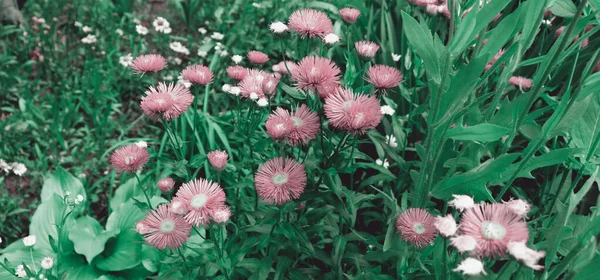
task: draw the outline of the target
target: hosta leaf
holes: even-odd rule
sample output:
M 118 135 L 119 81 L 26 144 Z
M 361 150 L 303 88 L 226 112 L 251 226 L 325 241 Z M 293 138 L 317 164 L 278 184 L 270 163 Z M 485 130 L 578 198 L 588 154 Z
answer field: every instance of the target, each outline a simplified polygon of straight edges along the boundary
M 121 232 L 116 238 L 106 243 L 106 249 L 103 255 L 107 256 L 96 263 L 97 267 L 106 271 L 119 271 L 135 267 L 136 266 L 141 263 L 143 238 L 136 232 L 131 230 Z
M 83 185 L 80 181 L 61 167 L 58 167 L 55 173 L 46 178 L 42 187 L 42 191 L 40 196 L 42 201 L 43 202 L 53 197 L 53 194 L 57 194 L 61 197 L 66 197 L 66 192 L 70 192 L 71 196 L 74 197 L 78 195 L 82 195 L 85 200 L 86 194 Z
M 556 0 L 552 6 L 549 9 L 553 14 L 560 17 L 571 18 L 575 15 L 577 8 L 573 2 L 572 0 Z
M 76 252 L 85 256 L 88 263 L 91 263 L 94 258 L 95 257 L 104 251 L 105 245 L 109 238 L 116 236 L 119 232 L 118 230 L 108 231 L 103 230 L 98 221 L 93 218 L 88 216 L 84 216 L 77 219 L 74 224 L 69 230 L 69 239 L 74 243 L 74 247 Z

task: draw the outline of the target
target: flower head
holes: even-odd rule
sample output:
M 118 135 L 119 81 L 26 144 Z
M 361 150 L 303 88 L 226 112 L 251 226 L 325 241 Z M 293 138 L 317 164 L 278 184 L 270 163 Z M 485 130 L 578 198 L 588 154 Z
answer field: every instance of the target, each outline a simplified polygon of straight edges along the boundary
M 514 86 L 517 87 L 519 87 L 523 89 L 528 89 L 532 87 L 533 85 L 533 81 L 530 79 L 524 77 L 516 76 L 511 76 L 513 77 L 509 78 L 509 83 Z
M 228 159 L 228 155 L 226 151 L 216 150 L 209 152 L 207 155 L 209 161 L 213 168 L 214 168 L 219 171 L 222 171 L 225 167 Z
M 304 90 L 308 89 L 313 90 L 325 84 L 339 83 L 339 78 L 340 70 L 334 62 L 327 58 L 315 56 L 307 56 L 300 61 L 297 68 L 292 71 L 291 77 L 296 82 L 298 87 Z
M 130 144 L 119 148 L 114 151 L 111 156 L 111 165 L 115 168 L 120 172 L 135 172 L 142 169 L 143 165 L 147 163 L 149 159 L 149 155 L 146 149 L 138 146 L 134 144 Z
M 186 206 L 186 201 L 185 203 L 184 199 L 178 197 L 174 197 L 171 201 L 168 208 L 169 211 L 175 214 L 183 216 L 187 214 L 189 212 Z
M 133 58 L 131 54 L 126 54 L 128 55 L 122 56 L 119 58 L 119 62 L 122 66 L 126 67 L 130 67 L 133 63 Z
M 92 44 L 97 42 L 97 37 L 95 35 L 89 34 L 87 36 L 81 39 L 81 43 L 82 42 L 86 44 Z
M 201 225 L 207 225 L 209 222 L 209 216 L 212 212 L 221 208 L 225 205 L 225 193 L 219 184 L 203 179 L 195 179 L 183 185 L 177 192 L 176 197 L 180 198 L 189 212 L 184 217 L 186 221 L 190 224 L 198 226 Z
M 270 97 L 274 96 L 277 90 L 277 86 L 280 80 L 280 78 L 279 78 L 273 74 L 266 76 L 262 83 L 262 91 L 264 96 L 266 96 Z
M 467 209 L 469 209 L 475 206 L 475 202 L 474 202 L 473 198 L 467 195 L 457 195 L 453 194 L 453 200 L 449 201 L 448 205 L 452 206 L 461 212 L 462 212 Z
M 145 114 L 154 119 L 158 119 L 163 118 L 167 120 L 171 120 L 178 117 L 179 115 L 187 110 L 191 104 L 194 98 L 189 89 L 181 84 L 175 84 L 171 83 L 167 84 L 161 82 L 156 88 L 151 87 L 145 92 L 146 96 L 143 97 L 141 103 L 141 107 Z
M 265 124 L 267 133 L 273 140 L 278 141 L 282 140 L 290 135 L 290 134 L 294 129 L 294 122 L 291 118 L 290 112 L 278 106 L 273 113 L 269 115 Z
M 339 42 L 340 41 L 340 37 L 337 35 L 333 33 L 328 33 L 323 39 L 323 40 L 326 44 L 331 45 Z
M 447 237 L 451 236 L 455 234 L 458 228 L 456 222 L 450 213 L 448 215 L 444 217 L 440 216 L 435 217 L 435 221 L 434 225 L 440 234 L 446 237 Z
M 418 248 L 427 246 L 431 244 L 435 238 L 437 234 L 434 224 L 434 217 L 425 210 L 417 208 L 410 208 L 401 214 L 400 214 L 396 221 L 396 229 L 401 235 L 402 239 L 410 243 L 414 246 Z
M 253 51 L 248 52 L 247 56 L 249 61 L 252 63 L 257 64 L 263 64 L 269 60 L 269 59 L 268 55 L 259 51 L 257 51 L 253 50 Z
M 318 36 L 323 37 L 327 34 L 331 33 L 333 29 L 333 25 L 331 21 L 326 14 L 320 11 L 315 10 L 311 9 L 301 9 L 303 10 L 298 10 L 292 13 L 288 21 L 288 25 L 292 31 L 298 34 L 303 38 L 309 36 L 307 37 L 313 38 Z
M 484 269 L 483 264 L 482 262 L 474 258 L 469 257 L 462 261 L 460 265 L 455 269 L 452 270 L 456 272 L 460 272 L 464 275 L 478 275 L 482 273 L 487 276 L 487 274 Z
M 365 80 L 374 86 L 377 90 L 381 90 L 384 94 L 387 91 L 385 90 L 397 87 L 404 76 L 395 68 L 385 65 L 374 65 L 367 70 L 367 76 Z
M 295 146 L 301 144 L 307 144 L 310 140 L 315 139 L 320 129 L 320 123 L 319 118 L 317 113 L 310 110 L 306 105 L 302 104 L 290 115 L 290 118 L 293 122 L 293 127 L 291 131 L 287 136 L 289 141 L 291 145 Z
M 541 258 L 545 256 L 545 251 L 536 251 L 527 247 L 525 241 L 515 242 L 510 241 L 507 245 L 507 249 L 510 255 L 512 255 L 516 259 L 523 262 L 527 266 L 535 270 L 539 270 L 543 269 L 543 266 L 537 264 Z
M 381 106 L 380 110 L 383 115 L 394 115 L 395 111 L 391 106 L 387 105 L 382 105 L 384 106 Z
M 248 69 L 238 65 L 234 65 L 236 66 L 228 66 L 226 70 L 229 77 L 233 80 L 241 81 L 242 80 L 248 75 Z
M 266 162 L 260 166 L 254 180 L 257 192 L 261 199 L 269 203 L 280 205 L 292 199 L 298 199 L 303 192 L 306 185 L 307 176 L 302 164 L 295 162 L 289 158 L 277 157 Z
M 212 39 L 217 40 L 222 40 L 224 38 L 224 34 L 218 32 L 214 32 L 211 36 Z
M 316 89 L 318 93 L 319 98 L 324 99 L 325 99 L 330 95 L 336 93 L 341 87 L 339 83 L 339 81 L 333 81 L 329 82 L 326 82 L 319 85 L 318 85 Z
M 158 188 L 163 192 L 167 192 L 171 190 L 174 186 L 175 185 L 175 181 L 170 177 L 165 177 L 167 178 L 160 179 L 157 183 Z
M 220 224 L 225 223 L 228 221 L 229 221 L 231 215 L 231 211 L 229 207 L 228 206 L 224 206 L 224 207 L 219 209 L 212 212 L 210 218 L 215 222 Z
M 201 65 L 192 65 L 185 68 L 181 73 L 184 79 L 196 84 L 205 85 L 210 84 L 213 80 L 213 74 L 208 67 Z
M 179 53 L 186 55 L 189 55 L 190 53 L 189 49 L 182 44 L 181 43 L 181 42 L 176 41 L 170 43 L 169 46 L 174 52 Z
M 396 62 L 400 61 L 401 57 L 401 55 L 399 54 L 392 53 L 392 58 L 394 62 Z
M 528 212 L 529 212 L 531 207 L 529 203 L 527 201 L 520 199 L 511 199 L 507 202 L 504 202 L 505 205 L 517 215 L 522 217 L 526 217 Z
M 268 99 L 264 98 L 258 98 L 260 99 L 256 100 L 256 104 L 261 107 L 265 107 L 269 104 Z
M 158 249 L 162 249 L 169 248 L 173 249 L 178 248 L 190 237 L 192 226 L 184 220 L 184 218 L 169 211 L 167 204 L 160 204 L 156 210 L 149 212 L 145 218 L 135 226 L 139 233 L 142 234 L 148 244 Z
M 30 235 L 28 236 L 23 238 L 23 244 L 28 247 L 31 247 L 35 245 L 36 243 L 36 236 L 34 235 Z
M 247 75 L 243 78 L 239 84 L 242 96 L 248 98 L 254 93 L 257 99 L 264 96 L 263 85 L 269 74 L 261 70 L 251 69 L 247 71 Z
M 359 10 L 354 8 L 344 8 L 339 10 L 339 13 L 341 17 L 345 22 L 350 23 L 354 23 L 359 18 L 361 14 Z
M 529 230 L 526 224 L 521 217 L 513 213 L 505 204 L 498 203 L 492 204 L 479 204 L 463 213 L 460 225 L 460 235 L 469 235 L 473 237 L 477 240 L 478 247 L 475 251 L 476 254 L 483 257 L 494 256 L 504 256 L 507 249 L 508 242 L 514 241 L 518 242 L 527 240 L 529 236 Z
M 280 34 L 288 30 L 288 26 L 285 23 L 279 21 L 271 23 L 270 28 L 271 32 L 275 33 L 276 34 Z
M 163 33 L 168 34 L 171 32 L 170 24 L 167 20 L 162 17 L 158 17 L 153 21 L 153 25 L 156 31 L 159 32 Z
M 135 71 L 133 72 L 137 74 L 149 72 L 156 72 L 162 70 L 166 66 L 167 62 L 163 56 L 156 54 L 149 54 L 147 55 L 143 55 L 139 56 L 132 61 L 131 68 Z
M 54 263 L 54 262 L 53 258 L 49 257 L 44 257 L 41 262 L 41 265 L 43 269 L 48 270 L 52 268 Z
M 14 162 L 10 164 L 12 171 L 15 175 L 20 176 L 24 175 L 27 170 L 27 167 L 22 163 L 21 163 Z
M 148 29 L 144 26 L 138 24 L 137 26 L 136 24 L 136 32 L 140 35 L 146 35 L 148 33 Z
M 467 235 L 460 235 L 451 238 L 451 245 L 457 248 L 457 250 L 461 253 L 462 253 L 475 250 L 477 247 L 477 241 L 474 237 Z
M 349 89 L 338 89 L 336 93 L 330 95 L 325 99 L 324 110 L 326 116 L 333 126 L 340 129 L 347 130 L 355 134 L 360 133 L 364 133 L 366 130 L 373 129 L 379 124 L 382 118 L 379 102 L 374 96 L 369 96 L 362 94 L 355 94 Z
M 294 62 L 290 61 L 282 61 L 275 65 L 274 66 L 273 71 L 275 71 L 284 74 L 290 74 L 290 72 L 294 72 L 298 66 L 299 65 Z M 288 70 L 289 68 L 289 72 Z
M 355 47 L 358 54 L 363 57 L 368 58 L 373 58 L 378 50 L 380 49 L 379 45 L 373 42 L 369 41 L 357 41 L 359 42 L 355 42 Z

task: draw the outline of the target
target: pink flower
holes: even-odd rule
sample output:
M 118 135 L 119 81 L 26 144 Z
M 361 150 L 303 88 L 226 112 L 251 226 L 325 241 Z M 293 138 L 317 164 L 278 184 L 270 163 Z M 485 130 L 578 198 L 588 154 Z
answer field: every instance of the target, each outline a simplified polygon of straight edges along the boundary
M 291 145 L 294 146 L 301 144 L 307 144 L 310 140 L 315 139 L 320 129 L 320 121 L 317 113 L 310 110 L 306 105 L 302 104 L 292 113 L 290 118 L 293 122 L 293 130 L 289 133 L 288 138 Z
M 174 197 L 171 201 L 169 205 L 169 211 L 173 213 L 181 216 L 186 215 L 189 211 L 187 210 L 186 203 L 183 199 L 178 197 Z
M 298 66 L 299 65 L 294 62 L 290 61 L 280 61 L 276 66 L 277 72 L 279 72 L 285 74 L 289 74 L 297 69 Z M 288 70 L 289 68 L 289 72 Z
M 222 188 L 217 183 L 205 180 L 206 179 L 195 179 L 183 185 L 177 192 L 176 197 L 181 199 L 189 212 L 184 217 L 187 222 L 193 225 L 207 225 L 209 222 L 209 217 L 211 213 L 225 206 L 226 195 Z
M 369 41 L 357 41 L 359 42 L 355 42 L 355 47 L 358 54 L 363 57 L 369 58 L 373 58 L 378 50 L 379 49 L 379 45 L 373 42 Z
M 398 86 L 403 77 L 403 75 L 395 68 L 385 65 L 374 65 L 367 70 L 367 75 L 368 77 L 364 79 L 373 85 L 376 89 L 380 90 L 385 94 L 387 89 L 394 88 Z
M 447 216 L 443 217 L 439 216 L 435 217 L 435 221 L 434 225 L 438 232 L 444 236 L 447 237 L 451 236 L 455 234 L 458 228 L 456 222 L 450 213 Z
M 253 92 L 259 97 L 264 97 L 263 84 L 269 74 L 264 71 L 255 69 L 249 69 L 246 76 L 239 84 L 242 96 L 248 98 Z
M 332 84 L 336 83 L 339 84 L 339 78 L 340 70 L 332 60 L 326 58 L 315 56 L 307 56 L 300 61 L 298 67 L 292 73 L 291 78 L 296 82 L 298 87 L 304 90 L 308 89 L 313 90 L 325 84 Z
M 477 241 L 474 237 L 467 235 L 458 235 L 460 236 L 452 237 L 451 240 L 451 245 L 455 247 L 456 247 L 459 252 L 462 253 L 475 250 L 477 246 Z
M 307 178 L 302 164 L 295 162 L 292 159 L 279 157 L 269 160 L 260 166 L 254 180 L 257 193 L 263 201 L 280 205 L 292 199 L 298 199 L 303 192 L 306 185 Z
M 279 79 L 275 74 L 267 75 L 263 81 L 262 84 L 262 90 L 264 95 L 268 97 L 270 97 L 274 96 L 277 91 L 277 86 L 280 80 L 280 75 L 281 74 L 277 73 L 276 74 L 279 74 Z
M 175 184 L 175 181 L 170 177 L 165 177 L 167 178 L 160 179 L 157 184 L 158 188 L 163 192 L 167 192 L 173 188 Z
M 326 98 L 330 95 L 334 93 L 341 87 L 338 81 L 334 82 L 323 83 L 318 86 L 317 87 L 318 96 L 322 99 Z
M 524 241 L 518 242 L 514 242 L 510 241 L 507 245 L 508 252 L 516 259 L 523 262 L 527 266 L 535 270 L 539 270 L 543 269 L 543 266 L 537 264 L 541 258 L 545 256 L 545 251 L 536 251 L 527 247 Z
M 359 10 L 354 8 L 344 8 L 339 10 L 339 13 L 341 17 L 344 21 L 348 23 L 352 23 L 356 22 L 356 21 L 361 14 Z
M 461 235 L 469 235 L 473 237 L 477 240 L 478 247 L 475 252 L 478 255 L 483 257 L 494 256 L 504 256 L 507 249 L 507 243 L 513 241 L 518 242 L 527 240 L 529 236 L 529 230 L 525 222 L 523 222 L 521 217 L 513 213 L 506 205 L 499 203 L 491 204 L 479 204 L 474 207 L 469 209 L 463 214 L 460 226 L 460 231 Z
M 369 96 L 362 94 L 355 94 L 349 89 L 343 89 L 339 88 L 336 93 L 330 95 L 325 99 L 324 110 L 326 116 L 334 127 L 352 132 L 353 134 L 364 133 L 366 130 L 373 129 L 379 124 L 382 118 L 379 101 L 373 96 Z
M 523 89 L 528 89 L 532 87 L 533 83 L 534 82 L 530 79 L 518 76 L 512 76 L 509 80 L 509 82 L 510 84 Z
M 593 71 L 594 73 L 599 72 L 600 72 L 600 59 L 596 64 Z
M 227 71 L 229 77 L 233 80 L 241 81 L 243 79 L 248 75 L 248 69 L 245 68 L 241 66 L 235 65 L 236 66 L 231 66 L 227 67 L 226 71 Z
M 165 67 L 167 63 L 164 57 L 160 55 L 156 54 L 150 54 L 144 55 L 139 56 L 132 61 L 131 67 L 134 71 L 135 74 L 142 74 L 148 72 L 156 72 L 161 70 Z
M 161 82 L 156 88 L 151 87 L 145 92 L 146 96 L 142 98 L 141 107 L 145 114 L 152 118 L 157 119 L 164 118 L 168 120 L 171 120 L 177 117 L 188 109 L 194 98 L 190 91 L 184 86 L 180 84 L 175 84 L 171 83 L 167 84 Z
M 267 120 L 265 124 L 267 133 L 273 140 L 278 141 L 282 140 L 288 136 L 293 131 L 295 127 L 294 122 L 291 117 L 290 112 L 278 106 L 273 113 L 269 115 Z
M 311 38 L 318 36 L 322 38 L 327 34 L 332 33 L 333 25 L 331 21 L 325 13 L 311 9 L 305 9 L 301 10 L 298 10 L 292 13 L 288 21 L 289 21 L 288 25 L 291 29 L 293 31 L 298 34 L 303 38 L 307 36 Z
M 211 219 L 215 222 L 221 224 L 226 222 L 229 221 L 231 214 L 230 208 L 228 206 L 224 206 L 224 207 L 217 210 L 211 213 Z
M 143 165 L 147 163 L 149 159 L 149 154 L 146 149 L 133 144 L 130 145 L 124 146 L 117 149 L 112 153 L 111 158 L 111 165 L 115 168 L 120 172 L 135 172 L 142 169 Z
M 207 155 L 209 161 L 213 168 L 214 168 L 219 171 L 221 171 L 224 169 L 228 159 L 228 155 L 226 151 L 215 150 L 210 152 Z
M 169 248 L 174 249 L 179 248 L 182 244 L 186 242 L 190 235 L 192 228 L 181 216 L 178 216 L 168 211 L 167 205 L 161 203 L 156 210 L 149 212 L 145 218 L 135 226 L 138 232 L 143 235 L 148 244 L 158 249 L 162 249 Z
M 425 210 L 417 208 L 410 208 L 399 215 L 396 221 L 396 229 L 401 235 L 402 239 L 416 247 L 419 248 L 427 246 L 431 244 L 435 238 L 437 234 L 434 224 L 434 217 Z
M 263 64 L 269 60 L 269 59 L 268 55 L 259 51 L 257 51 L 253 50 L 253 51 L 248 52 L 247 56 L 249 61 L 252 63 L 257 64 Z
M 213 74 L 208 67 L 201 65 L 192 65 L 185 68 L 181 73 L 182 77 L 192 83 L 203 85 L 207 85 L 213 81 Z
M 438 4 L 438 0 L 408 0 L 410 3 L 421 6 L 426 6 L 430 4 Z
M 505 52 L 505 51 L 506 50 L 502 49 L 486 64 L 485 69 L 487 72 Z

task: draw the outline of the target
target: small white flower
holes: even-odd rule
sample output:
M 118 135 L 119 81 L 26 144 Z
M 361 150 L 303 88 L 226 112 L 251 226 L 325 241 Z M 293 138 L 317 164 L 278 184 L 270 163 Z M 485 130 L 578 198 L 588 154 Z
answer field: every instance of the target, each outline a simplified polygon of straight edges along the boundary
M 7 162 L 2 159 L 0 159 L 0 169 L 4 171 L 6 173 L 8 173 L 12 168 Z
M 542 24 L 549 26 L 549 27 L 552 26 L 552 19 L 547 19 L 549 20 L 542 20 Z
M 280 72 L 281 69 L 280 69 L 279 65 L 275 64 L 277 65 L 273 65 L 272 67 L 272 71 L 275 72 Z
M 170 24 L 165 18 L 161 17 L 157 17 L 153 22 L 153 25 L 155 29 L 157 32 L 166 33 L 165 31 L 166 29 L 170 29 Z
M 145 141 L 139 141 L 135 143 L 135 145 L 141 148 L 147 148 L 148 146 L 147 142 Z
M 380 110 L 383 115 L 394 115 L 395 111 L 391 106 L 387 105 L 384 105 L 380 107 Z
M 467 209 L 473 208 L 475 204 L 473 198 L 467 195 L 457 195 L 453 194 L 454 199 L 450 201 L 449 200 L 449 205 L 452 206 L 461 212 L 462 212 Z
M 21 176 L 27 171 L 27 167 L 23 164 L 14 162 L 10 164 L 12 171 L 15 175 Z
M 257 93 L 253 92 L 251 92 L 249 96 L 250 99 L 253 100 L 253 101 L 258 99 L 259 97 Z
M 515 242 L 510 240 L 507 245 L 508 252 L 516 259 L 523 262 L 527 266 L 535 270 L 539 270 L 543 269 L 543 266 L 537 264 L 539 260 L 545 256 L 545 251 L 536 251 L 527 247 L 525 241 Z
M 252 4 L 253 7 L 257 8 L 261 8 L 261 4 L 254 2 Z
M 375 164 L 382 166 L 387 169 L 389 167 L 389 163 L 386 158 L 385 160 L 384 158 L 383 162 L 381 159 L 377 159 L 375 162 L 377 163 Z
M 134 17 L 133 21 L 135 24 L 140 25 L 141 25 L 141 21 L 139 19 L 135 18 Z
M 84 201 L 84 199 L 83 195 L 79 194 L 76 196 L 76 200 L 80 203 Z
M 268 105 L 268 100 L 265 98 L 261 98 L 256 101 L 256 102 L 260 107 L 264 107 Z
M 119 29 L 116 29 L 115 31 L 119 36 L 123 36 L 124 34 L 123 30 Z
M 172 75 L 166 75 L 164 78 L 164 80 L 168 81 L 172 81 L 174 79 Z
M 458 235 L 460 236 L 452 237 L 451 240 L 451 245 L 455 247 L 456 247 L 459 252 L 462 253 L 469 251 L 474 251 L 477 246 L 477 240 L 473 237 L 469 235 Z
M 178 82 L 176 82 L 183 85 L 187 88 L 190 88 L 192 84 L 190 81 L 184 78 L 180 75 L 179 77 L 178 75 Z
M 435 220 L 434 225 L 439 232 L 444 236 L 447 237 L 451 236 L 455 234 L 458 228 L 456 222 L 452 216 L 452 215 L 448 214 L 447 216 L 443 217 L 439 216 L 434 218 L 436 219 Z
M 181 65 L 182 61 L 180 58 L 176 57 L 170 59 L 173 63 L 177 65 Z
M 323 39 L 325 43 L 331 45 L 339 42 L 340 41 L 340 37 L 337 35 L 333 33 L 328 33 Z
M 74 24 L 75 27 L 82 27 L 83 26 L 81 22 L 75 21 Z
M 83 179 L 87 177 L 88 176 L 84 173 L 81 173 L 77 175 L 78 178 Z
M 206 34 L 207 32 L 208 31 L 204 28 L 198 28 L 198 32 L 202 34 Z
M 390 147 L 395 148 L 398 146 L 396 139 L 394 135 L 387 135 L 386 137 L 386 141 L 387 143 Z
M 90 33 L 92 30 L 93 29 L 87 26 L 83 26 L 82 29 L 82 31 L 86 33 Z
M 230 93 L 235 96 L 239 96 L 241 92 L 241 89 L 240 88 L 236 86 L 232 86 L 230 89 L 229 93 Z
M 34 235 L 30 235 L 22 239 L 25 246 L 30 247 L 35 245 L 36 243 L 36 236 Z
M 71 192 L 70 191 L 66 191 L 65 194 L 66 196 L 70 196 L 71 194 Z
M 270 28 L 270 29 L 273 33 L 278 34 L 282 33 L 288 30 L 288 26 L 284 23 L 280 21 L 275 22 L 271 23 Z
M 221 57 L 225 57 L 229 55 L 230 54 L 226 51 L 228 50 L 222 50 L 220 53 L 220 55 Z
M 54 262 L 53 258 L 49 257 L 45 257 L 41 262 L 41 265 L 43 269 L 48 270 L 52 268 L 54 263 L 53 260 Z
M 143 26 L 138 24 L 137 26 L 136 24 L 136 32 L 141 35 L 146 35 L 148 33 L 148 29 L 147 28 Z
M 92 44 L 97 42 L 97 37 L 95 35 L 89 34 L 87 36 L 81 39 L 81 43 L 82 42 L 86 44 Z
M 222 40 L 224 38 L 224 34 L 218 32 L 214 32 L 210 37 L 215 40 Z
M 517 215 L 522 217 L 526 217 L 527 214 L 530 210 L 530 204 L 525 201 L 520 199 L 519 199 L 514 200 L 512 199 L 507 202 L 504 202 L 505 205 Z
M 119 63 L 124 67 L 128 67 L 132 65 L 134 59 L 132 55 L 133 54 L 126 54 L 128 55 L 122 56 L 119 59 Z
M 209 54 L 207 53 L 209 52 L 205 51 L 199 49 L 197 53 L 197 55 L 204 58 L 205 57 Z
M 173 30 L 169 27 L 165 27 L 167 28 L 164 28 L 163 33 L 166 34 L 170 34 L 172 31 Z
M 15 274 L 16 276 L 20 278 L 23 278 L 27 277 L 27 273 L 24 268 L 23 265 L 19 265 L 16 267 Z M 29 266 L 28 267 L 29 269 Z
M 243 59 L 244 58 L 240 55 L 233 55 L 232 57 L 231 55 L 231 59 L 235 64 L 239 64 Z
M 476 259 L 472 258 L 469 257 L 461 262 L 461 263 L 456 269 L 452 270 L 456 272 L 462 272 L 463 275 L 467 274 L 468 275 L 478 275 L 482 273 L 487 276 L 487 274 L 484 270 L 483 263 L 480 261 Z
M 401 55 L 399 54 L 392 53 L 392 58 L 394 62 L 397 62 L 401 59 Z
M 185 55 L 189 55 L 190 53 L 189 49 L 183 45 L 182 46 L 181 42 L 175 41 L 176 42 L 171 42 L 169 46 L 175 52 L 180 53 Z
M 222 91 L 227 92 L 229 92 L 231 88 L 231 85 L 229 84 L 224 84 L 222 87 Z
M 2 238 L 0 236 L 0 245 L 2 242 Z

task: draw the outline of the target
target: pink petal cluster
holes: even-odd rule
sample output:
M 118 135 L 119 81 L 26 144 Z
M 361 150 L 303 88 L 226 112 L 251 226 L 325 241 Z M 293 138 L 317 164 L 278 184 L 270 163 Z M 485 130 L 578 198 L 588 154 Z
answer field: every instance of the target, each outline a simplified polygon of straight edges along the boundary
M 278 157 L 270 160 L 261 165 L 255 175 L 254 181 L 257 193 L 264 201 L 278 205 L 284 204 L 286 202 L 293 199 L 298 199 L 303 192 L 306 186 L 307 177 L 303 165 L 289 158 Z
M 447 2 L 443 0 L 443 3 L 427 4 L 425 8 L 427 12 L 428 13 L 433 15 L 442 14 L 448 18 L 450 18 L 450 13 Z
M 247 68 L 240 66 L 236 65 L 234 66 L 230 66 L 226 68 L 226 71 L 228 75 L 232 80 L 239 81 L 243 80 L 248 74 L 248 69 L 245 69 Z
M 213 212 L 225 207 L 225 201 L 226 197 L 225 193 L 219 184 L 203 179 L 195 179 L 187 183 L 183 184 L 177 192 L 174 200 L 177 199 L 184 206 L 187 213 L 184 217 L 185 221 L 192 225 L 198 226 L 202 225 L 206 226 L 209 222 L 210 216 Z
M 124 146 L 117 149 L 112 153 L 111 158 L 111 165 L 115 168 L 120 172 L 135 172 L 142 169 L 145 164 L 149 161 L 149 154 L 146 148 L 140 147 L 134 144 Z
M 385 65 L 375 65 L 367 69 L 367 76 L 365 79 L 368 83 L 372 84 L 376 89 L 380 90 L 384 93 L 386 93 L 386 90 L 397 87 L 404 76 L 395 68 Z
M 533 81 L 530 79 L 524 77 L 516 76 L 511 76 L 513 77 L 509 78 L 509 83 L 514 86 L 524 89 L 528 89 L 532 87 L 533 85 Z
M 555 33 L 554 37 L 556 38 L 560 37 L 565 30 L 566 28 L 566 26 L 562 26 L 555 31 Z M 580 46 L 583 48 L 588 46 L 589 44 L 589 38 L 587 38 L 583 40 Z M 575 36 L 572 42 L 573 43 L 574 43 L 579 40 L 579 35 L 578 35 L 576 36 Z M 587 25 L 586 28 L 586 32 L 590 32 L 588 31 L 591 30 L 590 25 Z M 592 26 L 591 26 L 592 28 L 594 27 Z
M 276 88 L 280 80 L 274 75 L 261 70 L 254 69 L 250 69 L 245 77 L 240 81 L 239 86 L 241 91 L 241 95 L 246 98 L 250 98 L 252 94 L 256 94 L 257 97 L 262 98 L 268 96 L 272 96 L 276 92 Z
M 374 129 L 380 122 L 382 118 L 379 101 L 375 97 L 362 94 L 354 94 L 352 90 L 339 88 L 335 93 L 330 95 L 325 99 L 325 103 L 323 107 L 327 118 L 335 128 L 349 131 L 354 134 L 363 133 L 370 129 Z
M 275 71 L 284 74 L 288 74 L 288 75 L 292 72 L 293 72 L 298 68 L 298 64 L 294 62 L 290 61 L 282 61 L 275 65 L 273 71 Z M 288 70 L 289 68 L 289 72 Z
M 368 58 L 373 58 L 379 49 L 380 47 L 379 45 L 373 42 L 369 41 L 357 41 L 359 42 L 355 42 L 355 47 L 358 54 L 363 57 Z
M 175 181 L 170 177 L 165 177 L 167 178 L 160 179 L 157 184 L 158 188 L 163 192 L 167 192 L 173 188 L 175 184 Z
M 185 68 L 181 73 L 182 77 L 192 83 L 202 85 L 206 85 L 212 82 L 214 77 L 213 73 L 212 73 L 208 67 L 201 65 L 192 65 Z
M 253 51 L 248 52 L 247 56 L 249 61 L 252 63 L 257 64 L 263 64 L 269 60 L 269 59 L 268 55 L 262 52 L 253 50 Z
M 209 152 L 207 155 L 209 161 L 213 168 L 214 168 L 219 171 L 222 171 L 225 167 L 228 159 L 228 155 L 226 151 L 216 150 Z
M 495 54 L 493 58 L 486 64 L 485 69 L 487 72 L 505 52 L 505 51 L 506 50 L 502 49 L 496 54 Z
M 156 88 L 150 87 L 145 93 L 146 95 L 142 98 L 141 105 L 143 112 L 151 118 L 155 119 L 159 119 L 163 118 L 167 120 L 171 120 L 177 117 L 188 109 L 194 98 L 190 91 L 184 86 L 180 84 L 175 84 L 171 83 L 167 84 L 161 82 Z
M 192 228 L 190 224 L 185 221 L 183 217 L 177 215 L 169 211 L 168 210 L 168 205 L 160 204 L 157 209 L 150 212 L 147 215 L 144 219 L 136 224 L 136 229 L 139 234 L 143 235 L 148 244 L 158 249 L 163 249 L 168 248 L 175 249 L 181 247 L 182 244 L 186 242 L 190 235 Z
M 278 141 L 284 140 L 292 131 L 294 128 L 294 123 L 291 117 L 290 112 L 278 106 L 273 113 L 269 115 L 265 124 L 267 133 L 273 140 Z
M 401 235 L 402 239 L 416 247 L 419 248 L 427 246 L 431 244 L 437 235 L 436 229 L 434 225 L 434 217 L 425 210 L 417 208 L 410 208 L 401 214 L 400 214 L 396 221 L 396 229 Z
M 327 58 L 315 56 L 307 56 L 300 61 L 297 68 L 292 71 L 291 78 L 296 82 L 296 86 L 304 90 L 314 90 L 325 85 L 339 84 L 339 80 L 340 70 L 336 64 L 331 60 Z
M 156 54 L 149 54 L 147 55 L 143 55 L 139 56 L 132 61 L 131 67 L 134 71 L 134 73 L 138 74 L 142 74 L 148 72 L 156 72 L 161 70 L 165 67 L 167 63 L 164 57 L 160 55 Z
M 227 223 L 225 222 L 229 221 L 231 215 L 231 211 L 229 207 L 227 206 L 224 207 L 212 212 L 210 215 L 211 219 L 216 223 L 222 224 L 223 223 Z
M 306 144 L 311 140 L 315 139 L 320 129 L 320 121 L 317 113 L 310 110 L 306 105 L 302 104 L 295 111 L 291 112 L 279 107 L 268 117 L 266 125 L 267 133 L 276 141 L 287 139 L 290 145 L 295 146 L 302 144 Z
M 342 19 L 343 20 L 348 23 L 355 23 L 358 18 L 359 18 L 361 14 L 359 10 L 354 8 L 344 8 L 339 10 L 339 13 Z
M 326 14 L 320 11 L 315 10 L 311 9 L 301 9 L 293 12 L 290 16 L 288 21 L 288 25 L 290 29 L 294 32 L 298 34 L 303 38 L 307 37 L 314 38 L 318 36 L 322 38 L 327 34 L 332 33 L 333 25 L 331 21 Z

